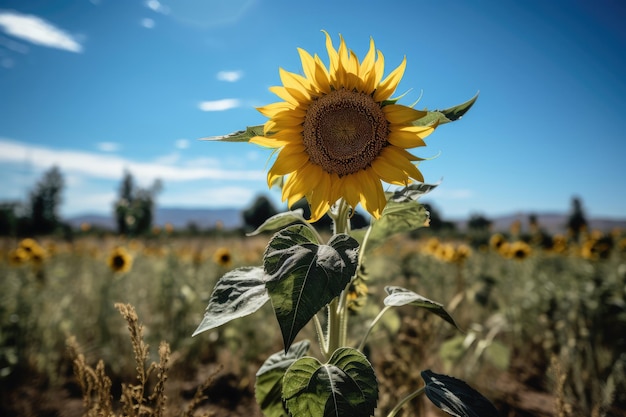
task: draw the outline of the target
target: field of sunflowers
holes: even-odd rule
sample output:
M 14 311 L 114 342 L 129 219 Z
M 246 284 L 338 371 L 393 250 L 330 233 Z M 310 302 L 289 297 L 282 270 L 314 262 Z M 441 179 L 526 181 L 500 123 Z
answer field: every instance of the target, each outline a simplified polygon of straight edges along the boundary
M 65 416 L 98 415 L 107 408 L 116 415 L 262 415 L 254 401 L 255 372 L 267 356 L 282 349 L 281 335 L 270 305 L 264 307 L 246 320 L 237 320 L 192 338 L 191 334 L 201 321 L 215 282 L 234 267 L 261 265 L 268 235 L 249 237 L 237 232 L 216 231 L 191 237 L 166 228 L 154 230 L 151 236 L 133 239 L 86 230 L 69 241 L 52 238 L 0 240 L 0 414 L 4 416 Z M 352 314 L 366 319 L 373 318 L 384 297 L 383 286 L 400 284 L 444 305 L 462 332 L 432 314 L 402 307 L 391 311 L 374 329 L 365 350 L 378 372 L 380 391 L 377 411 L 384 415 L 419 379 L 419 370 L 431 369 L 461 377 L 492 401 L 502 416 L 626 416 L 626 235 L 620 231 L 583 233 L 576 238 L 513 228 L 505 233 L 437 234 L 428 229 L 396 236 L 375 251 L 365 265 L 364 280 L 354 287 L 350 299 Z M 446 415 L 418 399 L 405 407 L 402 415 Z M 313 329 L 305 328 L 299 338 L 313 339 Z M 365 330 L 357 326 L 349 330 L 354 338 Z

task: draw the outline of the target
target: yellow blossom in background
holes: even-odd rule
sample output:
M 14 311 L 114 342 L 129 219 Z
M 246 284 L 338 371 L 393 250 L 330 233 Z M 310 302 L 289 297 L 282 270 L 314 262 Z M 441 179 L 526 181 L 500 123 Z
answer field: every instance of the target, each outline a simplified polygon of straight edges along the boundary
M 229 249 L 225 247 L 221 247 L 216 250 L 213 256 L 213 258 L 214 262 L 220 266 L 227 267 L 231 265 L 232 263 L 232 257 L 231 252 Z
M 16 266 L 21 265 L 29 261 L 31 255 L 27 251 L 20 247 L 18 247 L 8 252 L 8 260 L 10 265 Z
M 311 208 L 311 222 L 320 219 L 336 201 L 343 198 L 353 209 L 360 203 L 374 218 L 379 218 L 386 204 L 386 200 L 381 181 L 403 186 L 415 180 L 423 182 L 423 176 L 413 162 L 420 160 L 405 149 L 425 146 L 423 139 L 435 130 L 435 126 L 415 126 L 411 123 L 425 116 L 426 112 L 397 104 L 390 99 L 402 77 L 406 66 L 406 59 L 384 79 L 384 56 L 376 51 L 373 39 L 365 57 L 361 62 L 340 37 L 339 49 L 335 49 L 330 37 L 326 32 L 326 47 L 330 62 L 328 69 L 317 55 L 311 56 L 306 50 L 298 49 L 305 76 L 279 69 L 282 86 L 271 87 L 271 91 L 284 101 L 267 105 L 257 109 L 270 119 L 264 124 L 264 136 L 254 136 L 249 142 L 280 150 L 276 159 L 268 174 L 267 183 L 271 186 L 283 179 L 282 198 L 290 206 L 305 196 Z
M 506 240 L 502 234 L 496 233 L 491 236 L 489 240 L 489 246 L 493 249 L 497 251 L 499 251 L 502 245 L 506 243 Z
M 114 272 L 119 273 L 127 272 L 132 268 L 133 259 L 129 252 L 125 248 L 120 246 L 115 248 L 110 254 L 108 258 L 107 263 L 110 269 Z
M 516 241 L 507 245 L 507 250 L 505 256 L 512 259 L 521 260 L 525 259 L 532 253 L 532 249 L 529 244 L 523 241 Z

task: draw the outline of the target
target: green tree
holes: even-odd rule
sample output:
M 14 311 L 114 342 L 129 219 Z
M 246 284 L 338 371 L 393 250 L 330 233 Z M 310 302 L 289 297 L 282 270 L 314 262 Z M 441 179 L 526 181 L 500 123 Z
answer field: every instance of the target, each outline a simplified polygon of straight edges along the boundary
M 58 211 L 61 201 L 61 196 L 64 185 L 63 177 L 60 170 L 57 166 L 54 166 L 44 173 L 41 179 L 36 185 L 30 195 L 29 206 L 31 229 L 31 234 L 48 234 L 53 232 L 60 225 L 60 221 Z
M 575 240 L 579 239 L 581 233 L 587 228 L 588 224 L 584 213 L 582 201 L 579 197 L 573 197 L 572 202 L 571 211 L 567 223 L 567 227 L 570 232 Z
M 162 189 L 162 181 L 156 180 L 150 188 L 142 188 L 137 186 L 132 175 L 129 171 L 125 171 L 119 190 L 119 196 L 114 205 L 114 212 L 118 233 L 128 235 L 138 235 L 150 232 L 154 218 L 154 209 L 156 200 L 156 196 Z
M 245 230 L 255 230 L 270 217 L 278 213 L 275 207 L 267 197 L 263 195 L 258 195 L 250 207 L 244 210 L 242 214 Z

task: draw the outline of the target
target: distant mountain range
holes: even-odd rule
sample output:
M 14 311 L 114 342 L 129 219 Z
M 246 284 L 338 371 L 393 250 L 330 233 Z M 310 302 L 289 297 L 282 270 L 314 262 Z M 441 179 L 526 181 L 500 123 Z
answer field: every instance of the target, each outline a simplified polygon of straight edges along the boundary
M 213 229 L 220 221 L 225 229 L 233 229 L 241 227 L 243 224 L 242 211 L 238 209 L 232 209 L 228 208 L 220 209 L 173 208 L 156 208 L 153 224 L 163 226 L 170 223 L 175 229 L 184 229 L 193 224 L 200 229 Z M 114 230 L 116 227 L 113 215 L 85 214 L 71 217 L 65 220 L 73 227 L 80 227 L 81 224 L 85 223 L 105 229 Z
M 200 229 L 213 229 L 219 221 L 225 229 L 234 229 L 243 226 L 242 210 L 233 208 L 215 209 L 165 208 L 156 208 L 154 224 L 162 226 L 168 223 L 177 229 L 183 229 L 193 224 Z M 568 214 L 554 213 L 531 213 L 536 216 L 540 227 L 547 232 L 552 234 L 565 232 Z M 527 230 L 530 213 L 521 212 L 513 214 L 494 217 L 485 216 L 492 224 L 492 231 L 507 231 L 513 222 L 520 220 L 522 231 Z M 88 223 L 95 226 L 111 230 L 115 229 L 114 216 L 85 214 L 65 219 L 72 227 L 79 227 L 83 223 Z M 590 228 L 607 232 L 615 228 L 621 228 L 626 230 L 626 218 L 620 219 L 598 218 L 587 218 Z M 466 229 L 468 219 L 451 220 L 461 231 Z

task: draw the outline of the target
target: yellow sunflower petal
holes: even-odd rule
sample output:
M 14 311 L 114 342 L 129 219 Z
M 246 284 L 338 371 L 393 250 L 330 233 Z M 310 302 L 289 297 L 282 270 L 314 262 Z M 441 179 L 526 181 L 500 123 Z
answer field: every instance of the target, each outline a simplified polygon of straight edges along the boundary
M 318 220 L 329 210 L 330 206 L 335 201 L 330 202 L 332 184 L 330 180 L 331 176 L 327 172 L 320 175 L 320 180 L 310 194 L 308 199 L 311 210 L 311 216 L 310 221 L 314 222 Z
M 387 119 L 390 123 L 396 124 L 409 123 L 413 121 L 421 118 L 425 116 L 427 112 L 414 109 L 403 105 L 395 104 L 390 104 L 382 107 L 383 112 L 384 112 Z
M 408 180 L 408 176 L 406 172 L 398 166 L 397 161 L 394 161 L 390 158 L 386 158 L 382 151 L 378 158 L 373 161 L 370 168 L 375 172 L 377 176 L 387 183 L 398 185 L 406 185 Z
M 275 175 L 285 175 L 297 170 L 309 161 L 309 157 L 303 150 L 304 145 L 300 144 L 291 144 L 282 148 L 277 157 L 270 171 Z
M 280 113 L 284 111 L 295 111 L 293 106 L 286 102 L 276 102 L 263 106 L 255 108 L 266 117 L 271 118 Z
M 380 102 L 389 99 L 396 89 L 404 73 L 406 66 L 406 56 L 400 65 L 393 71 L 388 75 L 386 79 L 381 82 L 378 86 L 374 94 L 374 100 Z
M 272 137 L 260 136 L 253 136 L 248 142 L 259 145 L 264 147 L 271 148 L 279 148 L 292 142 L 285 139 L 277 139 Z
M 411 162 L 410 153 L 403 149 L 392 146 L 387 146 L 382 151 L 376 161 L 380 160 L 385 161 L 389 164 L 393 165 L 398 169 L 402 171 L 406 177 L 412 178 L 421 182 L 425 182 L 423 176 L 416 166 Z
M 286 71 L 279 67 L 279 74 L 284 87 L 287 89 L 288 93 L 298 100 L 300 103 L 312 100 L 311 99 L 311 85 L 309 81 L 305 78 L 297 74 Z
M 373 216 L 377 219 L 381 216 L 383 210 L 386 204 L 386 198 L 381 183 L 370 168 L 359 172 L 356 176 L 359 177 L 361 191 L 360 200 L 362 206 Z

